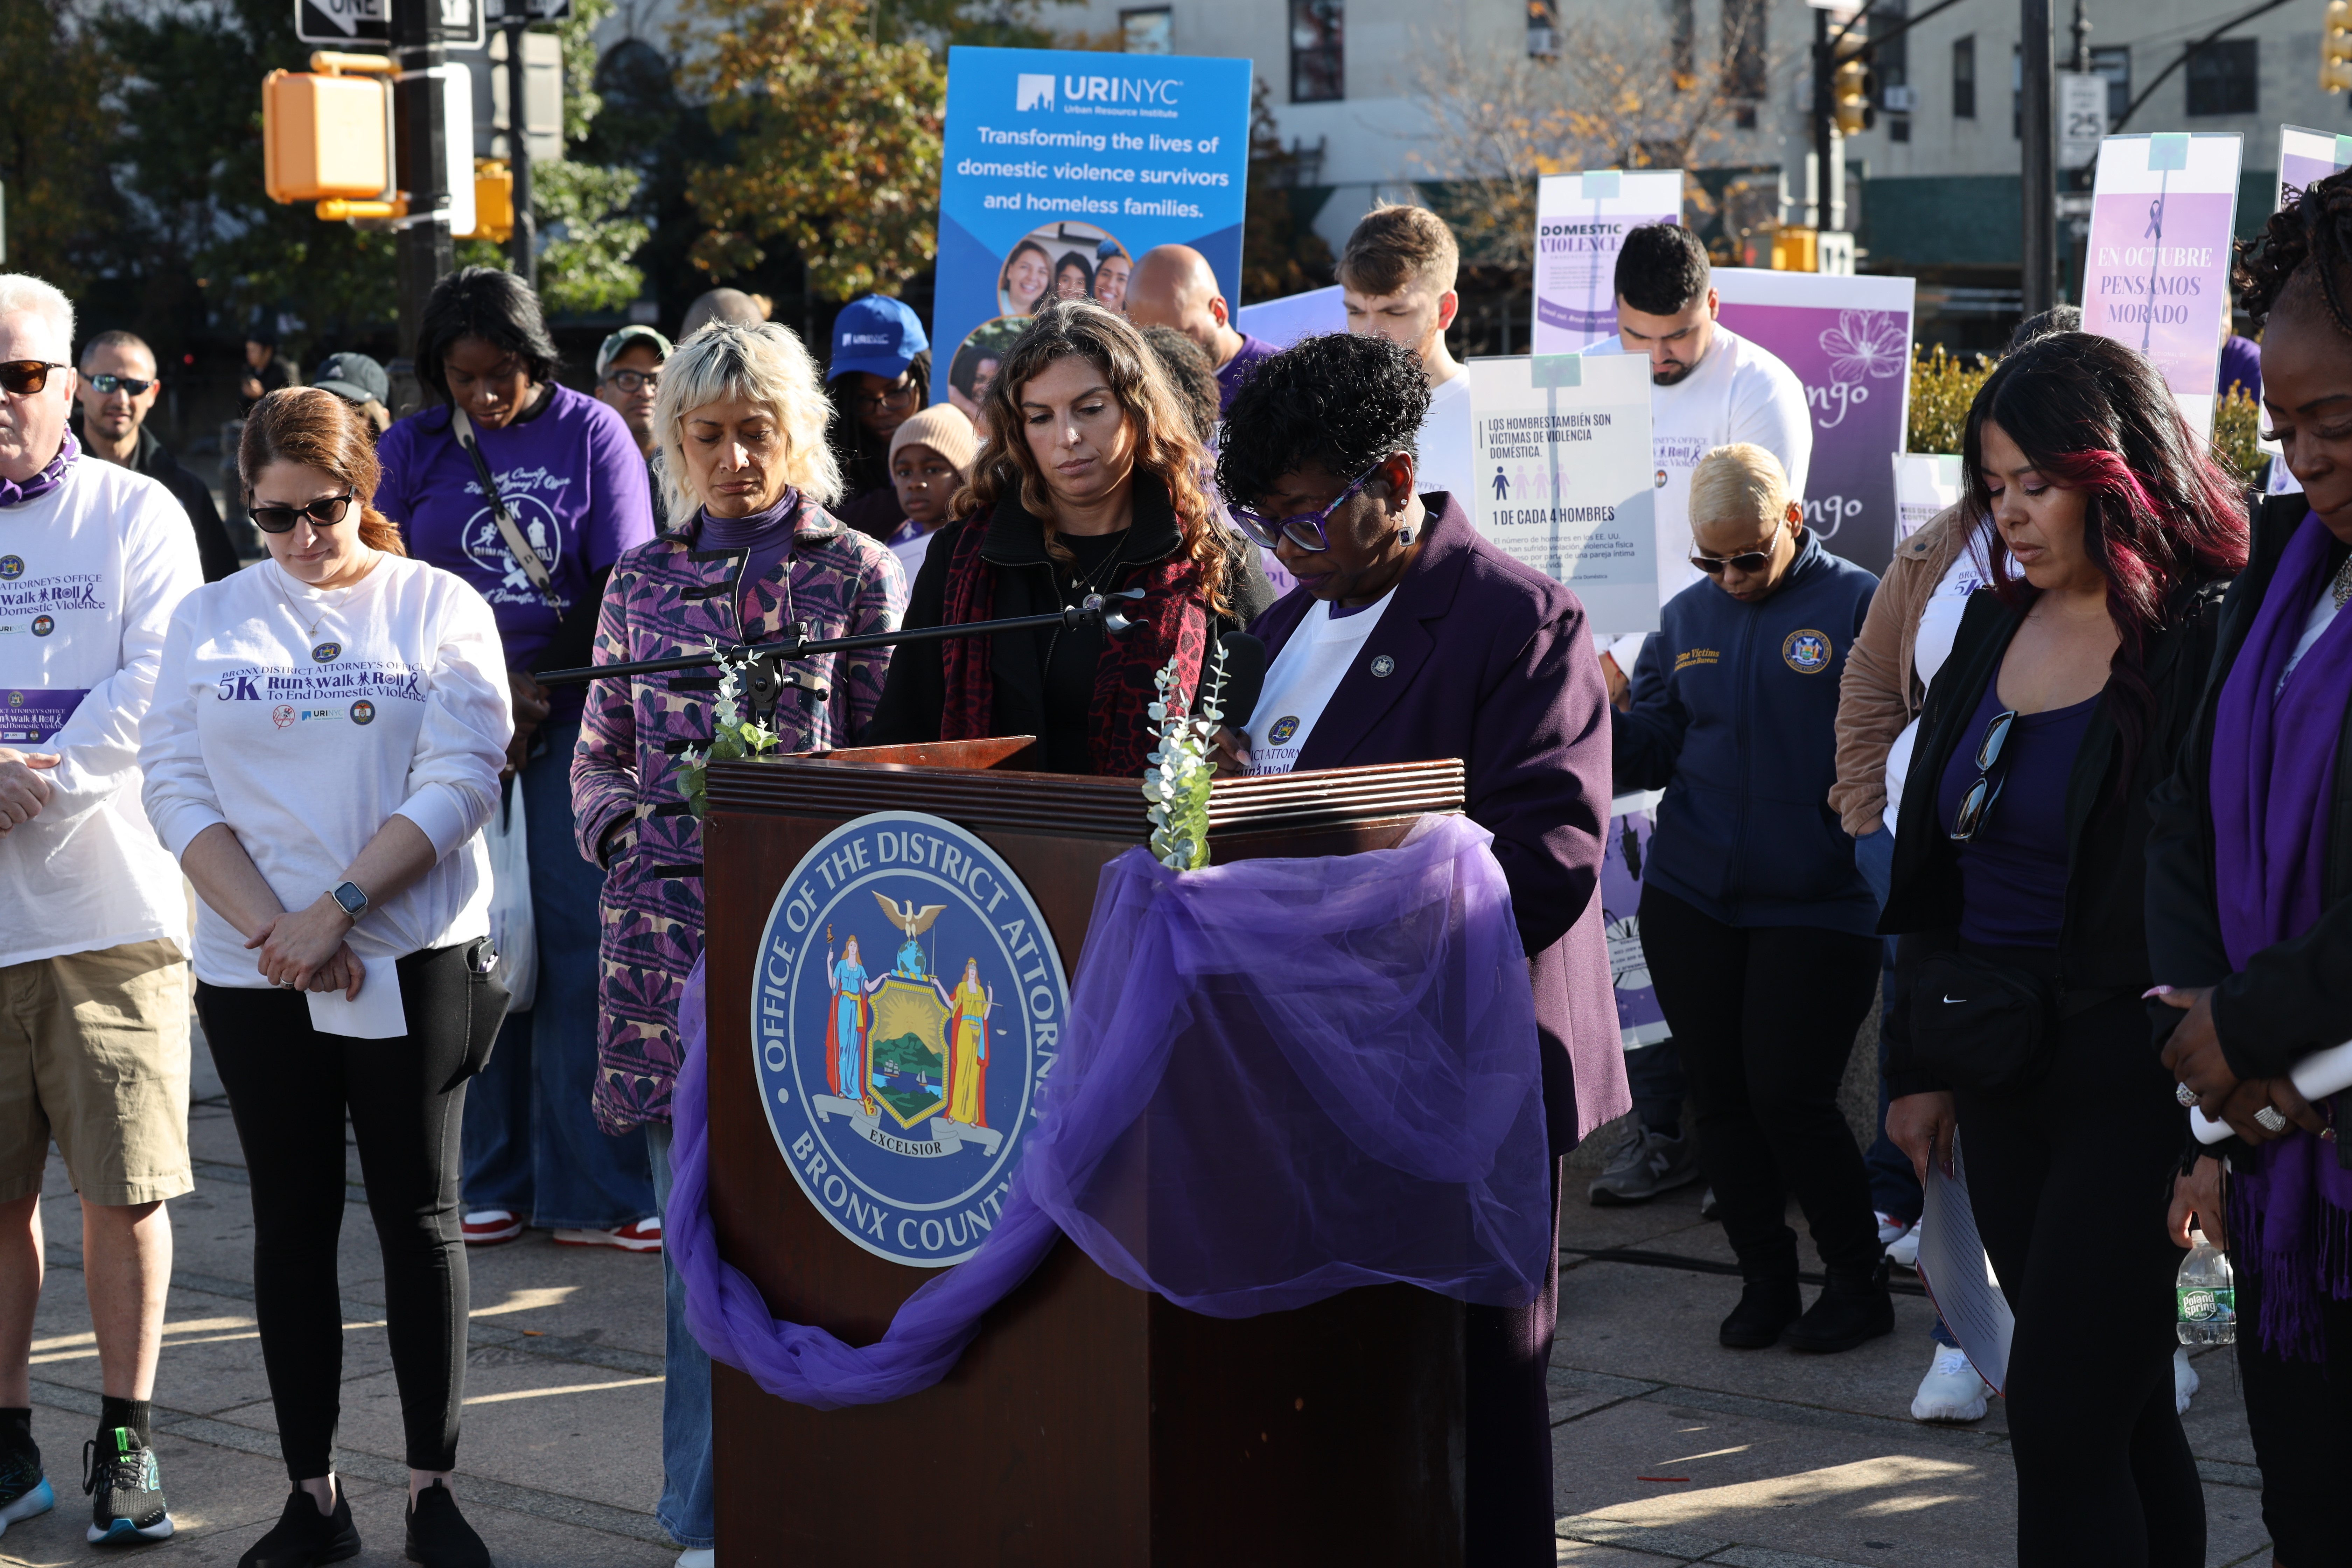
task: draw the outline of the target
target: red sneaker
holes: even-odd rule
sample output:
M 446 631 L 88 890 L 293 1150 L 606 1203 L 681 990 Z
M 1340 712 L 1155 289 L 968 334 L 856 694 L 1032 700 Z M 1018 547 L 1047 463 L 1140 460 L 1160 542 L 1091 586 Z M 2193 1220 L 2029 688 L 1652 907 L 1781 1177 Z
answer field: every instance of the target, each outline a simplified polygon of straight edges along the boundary
M 610 1247 L 631 1252 L 659 1253 L 662 1247 L 661 1219 L 656 1215 L 614 1229 L 559 1228 L 554 1233 L 554 1240 L 561 1245 L 588 1247 Z
M 501 1208 L 466 1212 L 461 1217 L 461 1230 L 464 1242 L 470 1247 L 483 1247 L 501 1244 L 517 1238 L 524 1227 L 520 1216 Z

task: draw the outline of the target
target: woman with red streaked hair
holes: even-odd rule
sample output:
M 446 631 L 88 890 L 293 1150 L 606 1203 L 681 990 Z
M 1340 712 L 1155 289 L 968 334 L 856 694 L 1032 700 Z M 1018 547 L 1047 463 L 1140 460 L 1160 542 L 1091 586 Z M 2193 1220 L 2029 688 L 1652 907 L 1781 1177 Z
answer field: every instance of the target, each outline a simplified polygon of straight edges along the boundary
M 2183 1112 L 2149 1039 L 2151 970 L 2145 911 L 2150 790 L 2168 773 L 2205 687 L 2222 591 L 2247 559 L 2245 504 L 2184 422 L 2155 365 L 2123 344 L 2080 332 L 2039 341 L 2002 363 L 1974 400 L 1964 441 L 1983 578 L 1927 699 L 1900 813 L 1882 931 L 1903 936 L 1890 1037 L 1888 1132 L 1919 1167 L 1949 1166 L 1957 1129 L 1976 1218 L 2016 1322 L 2005 1392 L 2018 1485 L 2020 1563 L 2196 1564 L 2205 1556 L 2202 1495 L 2174 1400 L 2171 1286 L 2181 1256 L 2165 1235 L 2169 1181 L 2183 1143 Z

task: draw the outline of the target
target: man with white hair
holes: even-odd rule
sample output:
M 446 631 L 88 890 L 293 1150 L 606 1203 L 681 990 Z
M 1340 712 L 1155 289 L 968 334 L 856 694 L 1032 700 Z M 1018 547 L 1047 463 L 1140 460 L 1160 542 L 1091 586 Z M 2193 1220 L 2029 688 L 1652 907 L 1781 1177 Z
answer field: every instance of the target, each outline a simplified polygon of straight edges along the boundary
M 180 875 L 143 814 L 138 744 L 170 616 L 203 578 L 194 537 L 173 495 L 153 479 L 84 456 L 67 426 L 74 390 L 72 305 L 55 287 L 26 275 L 0 274 L 0 1527 L 55 1506 L 30 1430 L 29 1352 L 43 1270 L 39 1193 L 52 1138 L 81 1202 L 85 1277 L 102 1379 L 102 1408 L 85 1488 L 93 1494 L 89 1542 L 136 1545 L 173 1532 L 152 1447 L 150 1406 L 173 1259 L 165 1201 L 193 1190 L 186 1128 L 190 1041 L 187 906 Z

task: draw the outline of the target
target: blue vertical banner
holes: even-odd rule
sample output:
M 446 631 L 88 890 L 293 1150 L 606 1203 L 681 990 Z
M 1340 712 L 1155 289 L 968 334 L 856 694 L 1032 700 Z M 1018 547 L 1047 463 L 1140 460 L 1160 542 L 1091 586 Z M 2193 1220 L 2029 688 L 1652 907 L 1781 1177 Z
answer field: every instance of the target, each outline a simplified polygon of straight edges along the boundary
M 1005 350 L 1039 307 L 1055 298 L 1083 294 L 1120 310 L 1135 259 L 1160 244 L 1187 244 L 1205 255 L 1228 301 L 1239 301 L 1252 67 L 1250 59 L 958 47 L 950 51 L 934 318 L 934 396 L 974 413 Z

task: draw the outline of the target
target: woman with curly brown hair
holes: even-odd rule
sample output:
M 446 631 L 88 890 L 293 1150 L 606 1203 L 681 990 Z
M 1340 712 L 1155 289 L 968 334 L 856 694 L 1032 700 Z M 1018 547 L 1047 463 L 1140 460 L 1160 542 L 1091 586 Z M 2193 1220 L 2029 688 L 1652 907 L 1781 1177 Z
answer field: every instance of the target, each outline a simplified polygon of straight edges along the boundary
M 1139 776 L 1155 740 L 1146 710 L 1157 698 L 1153 677 L 1175 658 L 1188 698 L 1196 690 L 1205 653 L 1222 635 L 1244 626 L 1274 598 L 1255 553 L 1223 524 L 1201 482 L 1204 455 L 1160 366 L 1136 327 L 1088 300 L 1050 304 L 1012 346 L 984 404 L 990 436 L 954 508 L 959 521 L 938 531 L 914 587 L 906 626 L 919 627 L 1048 613 L 1089 595 L 1140 588 L 1146 596 L 1123 607 L 1133 627 L 1116 638 L 1091 626 L 909 644 L 897 651 L 866 744 L 1033 733 L 1043 741 L 1050 772 Z
M 2345 1561 L 2341 1480 L 2352 1460 L 2352 1404 L 2343 1370 L 2352 1363 L 2352 1285 L 2343 1259 L 2352 1226 L 2352 1182 L 2334 1110 L 2310 1106 L 2288 1077 L 2300 1059 L 2352 1035 L 2352 617 L 2340 613 L 2352 595 L 2352 174 L 2335 174 L 2291 199 L 2244 253 L 2236 281 L 2262 337 L 2262 403 L 2300 492 L 2271 497 L 2255 517 L 2249 560 L 2222 605 L 2211 671 L 2172 775 L 2151 800 L 2147 916 L 2152 974 L 2168 988 L 2163 1062 L 2182 1088 L 2233 1130 L 2225 1225 L 2220 1160 L 2201 1158 L 2176 1192 L 2170 1226 L 2179 1246 L 2192 1211 L 2237 1265 L 2237 1360 L 2276 1565 L 2297 1568 Z

